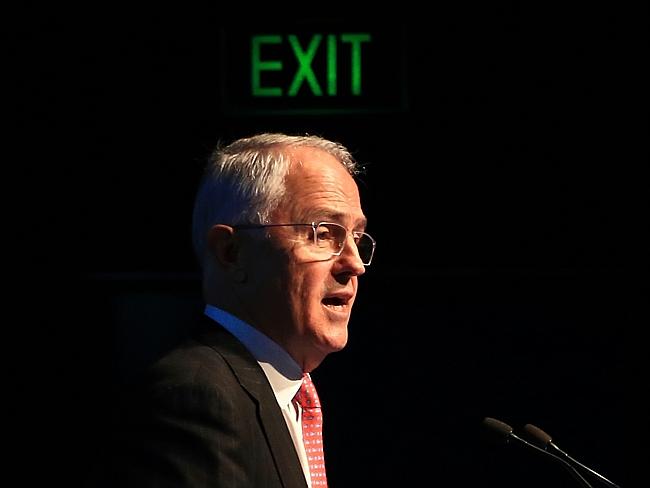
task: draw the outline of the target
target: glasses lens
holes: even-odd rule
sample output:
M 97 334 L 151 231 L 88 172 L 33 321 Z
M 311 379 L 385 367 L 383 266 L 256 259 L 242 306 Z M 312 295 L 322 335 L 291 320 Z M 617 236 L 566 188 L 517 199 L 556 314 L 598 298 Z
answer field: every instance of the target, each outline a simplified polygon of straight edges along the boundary
M 359 256 L 363 263 L 366 265 L 370 264 L 373 254 L 375 245 L 373 240 L 368 234 L 364 233 L 359 233 L 355 232 L 354 234 Z
M 337 224 L 329 223 L 321 223 L 315 228 L 316 236 L 316 242 L 319 248 L 329 253 L 336 254 L 342 249 L 346 238 L 347 232 L 345 228 Z
M 318 224 L 315 229 L 316 233 L 316 242 L 319 250 L 336 255 L 339 254 L 345 245 L 348 236 L 348 232 L 346 228 L 339 224 L 326 222 Z M 354 231 L 353 235 L 360 259 L 366 265 L 370 264 L 373 255 L 375 244 L 373 239 L 366 233 Z

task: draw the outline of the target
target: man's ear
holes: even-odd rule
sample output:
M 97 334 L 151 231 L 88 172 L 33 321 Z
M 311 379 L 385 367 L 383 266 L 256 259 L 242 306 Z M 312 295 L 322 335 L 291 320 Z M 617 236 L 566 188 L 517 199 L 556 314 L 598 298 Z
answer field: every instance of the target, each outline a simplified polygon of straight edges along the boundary
M 239 240 L 236 235 L 235 230 L 230 226 L 223 224 L 216 224 L 208 232 L 207 240 L 209 253 L 213 256 L 218 264 L 227 272 L 239 266 L 238 260 L 239 258 Z

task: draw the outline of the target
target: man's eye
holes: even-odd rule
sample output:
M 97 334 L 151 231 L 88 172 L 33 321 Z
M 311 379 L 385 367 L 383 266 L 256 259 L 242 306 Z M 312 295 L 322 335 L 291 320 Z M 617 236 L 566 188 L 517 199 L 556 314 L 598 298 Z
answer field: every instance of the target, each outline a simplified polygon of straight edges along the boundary
M 316 236 L 317 235 L 318 240 L 328 240 L 333 238 L 333 235 L 329 228 L 324 226 L 320 226 L 317 230 Z

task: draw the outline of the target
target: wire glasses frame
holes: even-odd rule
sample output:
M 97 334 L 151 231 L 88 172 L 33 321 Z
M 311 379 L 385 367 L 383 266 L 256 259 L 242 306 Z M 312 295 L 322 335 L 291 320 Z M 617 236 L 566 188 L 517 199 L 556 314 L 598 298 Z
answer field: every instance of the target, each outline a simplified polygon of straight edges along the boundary
M 312 222 L 310 223 L 257 224 L 252 224 L 232 225 L 233 229 L 239 230 L 252 229 L 258 229 L 270 227 L 303 226 L 311 227 L 313 236 L 313 242 L 316 247 L 325 251 L 332 256 L 340 256 L 346 244 L 348 234 L 351 234 L 356 245 L 359 256 L 364 266 L 368 266 L 371 264 L 376 245 L 375 239 L 367 233 L 359 231 L 348 231 L 345 227 L 340 224 L 331 222 Z

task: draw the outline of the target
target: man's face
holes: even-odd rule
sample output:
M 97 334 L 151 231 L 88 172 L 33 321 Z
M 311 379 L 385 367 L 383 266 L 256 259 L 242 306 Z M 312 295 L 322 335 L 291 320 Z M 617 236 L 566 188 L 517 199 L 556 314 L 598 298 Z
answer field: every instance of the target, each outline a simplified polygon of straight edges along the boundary
M 324 255 L 314 248 L 312 227 L 305 226 L 267 227 L 270 238 L 264 241 L 264 250 L 260 250 L 259 236 L 256 247 L 251 247 L 246 257 L 248 273 L 248 312 L 255 326 L 286 349 L 305 371 L 315 368 L 327 354 L 341 349 L 346 345 L 348 336 L 347 326 L 357 291 L 358 277 L 365 271 L 352 238 L 349 234 L 340 256 Z M 271 218 L 270 223 L 291 223 L 332 222 L 339 223 L 349 230 L 364 231 L 366 219 L 362 211 L 357 186 L 353 178 L 333 156 L 313 148 L 299 148 L 294 151 L 292 166 L 286 181 L 287 192 L 283 201 Z

